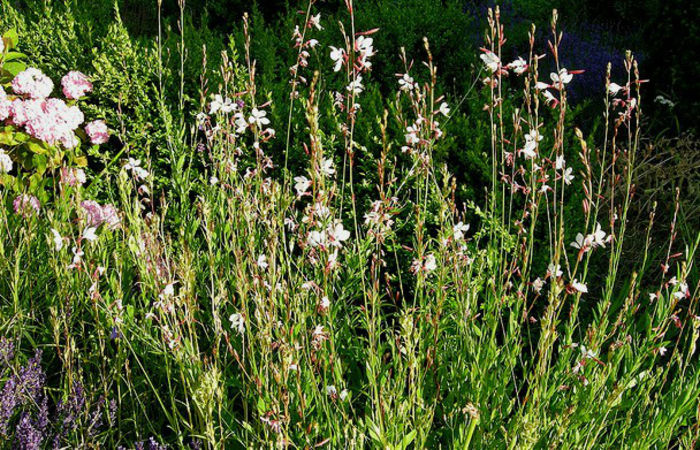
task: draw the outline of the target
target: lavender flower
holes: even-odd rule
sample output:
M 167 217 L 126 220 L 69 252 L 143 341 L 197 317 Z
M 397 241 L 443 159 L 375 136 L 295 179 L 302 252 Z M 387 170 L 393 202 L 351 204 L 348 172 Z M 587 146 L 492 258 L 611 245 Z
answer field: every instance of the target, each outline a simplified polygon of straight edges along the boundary
M 28 450 L 32 450 L 41 448 L 41 443 L 43 439 L 43 435 L 42 430 L 36 428 L 36 424 L 27 412 L 23 412 L 15 432 L 15 442 L 13 448 Z

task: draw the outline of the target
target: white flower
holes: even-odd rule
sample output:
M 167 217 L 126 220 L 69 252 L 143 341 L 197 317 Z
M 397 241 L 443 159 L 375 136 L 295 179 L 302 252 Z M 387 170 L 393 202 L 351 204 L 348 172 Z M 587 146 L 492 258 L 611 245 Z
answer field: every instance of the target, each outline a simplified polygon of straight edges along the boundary
M 552 104 L 556 105 L 558 101 L 554 95 L 549 91 L 545 90 L 541 92 L 545 96 L 545 101 L 548 105 Z
M 580 349 L 581 354 L 583 358 L 589 359 L 596 358 L 597 354 L 596 352 L 588 348 L 584 346 L 586 345 L 581 344 Z
M 464 224 L 461 220 L 460 222 L 453 226 L 453 231 L 454 239 L 456 240 L 460 240 L 464 238 L 464 233 L 465 233 L 469 230 L 470 226 L 469 224 Z
M 76 247 L 72 247 L 72 251 L 74 255 L 73 259 L 72 264 L 68 266 L 69 269 L 76 268 L 77 268 L 82 261 L 82 256 L 84 256 L 84 252 Z
M 0 148 L 0 173 L 7 173 L 11 171 L 13 167 L 13 162 L 9 156 L 5 151 L 5 150 Z
M 407 126 L 406 130 L 405 139 L 407 144 L 410 145 L 414 145 L 420 142 L 420 140 L 418 136 L 418 127 L 416 126 Z
M 333 385 L 328 385 L 325 390 L 327 395 L 333 397 L 337 396 L 337 390 L 335 386 Z
M 559 264 L 555 265 L 551 262 L 548 267 L 548 274 L 552 277 L 557 278 L 562 276 L 564 274 L 563 273 Z
M 582 235 L 584 234 L 578 233 L 577 234 L 574 242 L 571 242 L 570 246 L 571 246 L 578 249 L 586 249 L 589 247 L 590 243 L 587 238 Z
M 270 120 L 265 117 L 267 113 L 263 110 L 259 110 L 256 108 L 252 108 L 251 115 L 248 120 L 250 124 L 255 124 L 259 127 L 270 124 Z
M 95 232 L 96 231 L 96 227 L 86 227 L 82 233 L 82 239 L 84 239 L 90 242 L 95 242 L 93 241 L 97 240 L 97 236 Z
M 317 30 L 322 30 L 323 28 L 320 24 L 321 17 L 321 13 L 319 13 L 314 16 L 311 16 L 309 20 L 309 25 L 317 28 Z
M 238 334 L 242 335 L 245 330 L 245 320 L 241 313 L 233 313 L 229 318 L 230 323 L 231 321 L 231 326 L 233 330 L 237 331 Z
M 562 68 L 558 73 L 550 73 L 550 77 L 554 85 L 564 84 L 568 84 L 573 78 L 573 74 L 570 74 L 566 68 Z
M 448 116 L 451 110 L 446 102 L 442 102 L 439 108 L 439 112 L 445 116 Z
M 343 389 L 339 395 L 339 397 L 341 401 L 345 401 L 348 395 L 348 393 L 347 389 Z
M 535 158 L 537 154 L 536 150 L 538 142 L 542 140 L 542 136 L 540 136 L 537 130 L 535 128 L 525 135 L 525 143 L 524 148 L 519 152 L 527 159 L 531 159 Z
M 589 237 L 591 242 L 594 247 L 605 247 L 605 243 L 606 233 L 602 229 L 600 223 L 596 223 L 596 226 L 593 233 Z
M 566 185 L 570 185 L 573 179 L 574 179 L 574 175 L 572 173 L 572 168 L 566 168 L 566 169 L 563 175 L 564 183 L 565 181 Z
M 139 159 L 134 159 L 130 157 L 129 156 L 127 163 L 123 167 L 127 170 L 132 170 L 136 167 L 139 167 L 141 163 Z
M 341 48 L 337 48 L 330 45 L 331 52 L 330 57 L 334 62 L 334 71 L 337 72 L 340 70 L 344 62 L 345 50 Z
M 256 263 L 258 267 L 264 270 L 265 269 L 268 267 L 267 259 L 265 255 L 264 254 L 260 254 L 258 258 Z
M 537 294 L 541 294 L 540 293 L 543 287 L 546 282 L 542 280 L 542 279 L 538 277 L 537 279 L 533 281 L 533 288 Z
M 424 268 L 426 272 L 431 272 L 437 268 L 436 259 L 434 255 L 433 254 L 429 254 L 425 259 Z
M 483 61 L 486 66 L 492 73 L 497 71 L 500 68 L 501 62 L 497 55 L 492 52 L 487 50 L 479 56 L 482 61 Z
M 561 170 L 565 167 L 566 163 L 565 159 L 563 155 L 559 155 L 556 157 L 555 164 L 555 169 L 557 170 Z
M 342 222 L 336 221 L 328 230 L 328 237 L 330 240 L 332 245 L 339 248 L 342 246 L 342 242 L 348 240 L 350 236 L 350 232 L 344 229 Z
M 615 83 L 610 83 L 608 87 L 608 91 L 610 94 L 611 95 L 615 96 L 623 87 Z
M 332 176 L 335 172 L 334 164 L 332 159 L 326 159 L 324 158 L 321 163 L 321 172 L 327 176 Z
M 672 295 L 678 300 L 682 299 L 687 296 L 686 295 L 688 291 L 688 285 L 684 282 L 679 282 L 678 285 L 678 290 Z
M 211 185 L 216 185 L 220 182 L 219 181 L 218 177 L 214 176 L 212 176 L 209 181 Z
M 233 102 L 228 97 L 224 99 L 220 94 L 215 94 L 210 104 L 210 109 L 209 114 L 212 115 L 220 111 L 224 113 L 229 113 L 237 108 L 237 104 Z M 200 117 L 198 114 L 198 120 Z
M 538 90 L 542 91 L 545 90 L 550 87 L 550 85 L 546 83 L 539 81 L 535 84 L 535 89 Z
M 355 44 L 356 48 L 360 54 L 361 62 L 367 66 L 368 64 L 367 58 L 368 58 L 374 55 L 373 42 L 373 38 L 367 37 L 362 35 L 356 38 Z
M 248 127 L 248 123 L 245 118 L 243 114 L 239 112 L 234 116 L 235 118 L 236 132 L 238 134 L 242 134 Z
M 315 48 L 319 43 L 320 42 L 316 39 L 309 39 L 311 40 L 307 41 L 307 45 L 311 48 Z
M 139 159 L 128 158 L 128 162 L 124 166 L 125 169 L 131 171 L 133 176 L 138 180 L 144 179 L 150 175 L 148 171 L 140 166 L 141 162 Z
M 326 235 L 325 230 L 320 231 L 316 230 L 312 230 L 309 234 L 308 239 L 308 244 L 313 247 L 320 246 L 324 246 L 326 242 Z
M 660 356 L 664 356 L 666 354 L 667 350 L 667 348 L 663 346 L 658 349 L 658 354 L 659 352 Z
M 398 81 L 400 90 L 405 91 L 409 91 L 413 89 L 414 87 L 414 79 L 406 73 Z
M 53 236 L 53 241 L 55 248 L 56 251 L 60 251 L 63 247 L 63 239 L 57 230 L 52 228 L 51 232 Z
M 585 283 L 578 282 L 577 279 L 574 279 L 571 284 L 571 287 L 577 291 L 583 293 L 587 293 L 588 291 L 587 287 Z
M 364 87 L 362 84 L 362 76 L 358 75 L 357 75 L 356 79 L 350 82 L 346 88 L 348 92 L 350 92 L 356 95 L 361 93 L 364 89 Z
M 295 183 L 296 182 L 294 186 L 298 196 L 300 197 L 307 192 L 313 182 L 304 176 L 298 176 L 294 178 Z
M 523 73 L 527 70 L 527 64 L 525 60 L 521 57 L 518 57 L 517 59 L 512 62 L 508 64 L 508 68 L 513 70 L 517 75 L 521 75 Z
M 165 286 L 159 295 L 159 297 L 161 300 L 170 298 L 174 296 L 175 292 L 174 293 L 174 288 L 175 282 L 171 282 Z

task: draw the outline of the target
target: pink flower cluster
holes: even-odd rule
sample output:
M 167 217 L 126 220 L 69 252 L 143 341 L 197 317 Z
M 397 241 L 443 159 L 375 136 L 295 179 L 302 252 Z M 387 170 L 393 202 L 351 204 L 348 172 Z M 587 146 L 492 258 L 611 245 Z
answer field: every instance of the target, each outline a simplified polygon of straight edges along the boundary
M 0 88 L 0 121 L 4 121 L 10 116 L 11 112 L 11 102 L 8 100 L 7 95 L 1 85 Z
M 99 145 L 107 142 L 109 138 L 108 128 L 105 122 L 100 120 L 96 120 L 89 123 L 85 126 L 85 130 L 86 134 L 90 137 L 91 143 Z
M 108 229 L 113 230 L 119 227 L 121 222 L 118 210 L 111 204 L 101 205 L 95 201 L 91 200 L 86 200 L 81 202 L 81 206 L 85 212 L 88 225 L 94 227 L 98 227 L 104 223 Z
M 53 89 L 54 85 L 51 79 L 42 73 L 39 69 L 33 68 L 28 68 L 17 75 L 11 83 L 13 91 L 18 95 L 25 95 L 33 99 L 45 99 L 50 95 Z
M 60 180 L 62 184 L 75 187 L 84 184 L 86 181 L 86 177 L 85 172 L 81 169 L 77 168 L 73 168 L 63 167 L 61 170 L 61 176 Z
M 0 121 L 9 120 L 9 123 L 19 127 L 23 127 L 27 134 L 51 145 L 61 144 L 64 148 L 74 148 L 80 143 L 74 131 L 84 122 L 84 116 L 78 106 L 69 106 L 64 100 L 56 98 L 48 98 L 53 89 L 53 81 L 36 68 L 28 68 L 16 76 L 10 84 L 15 95 L 11 97 L 0 86 Z M 62 82 L 63 92 L 68 99 L 73 100 L 80 98 L 92 89 L 92 85 L 84 74 L 73 70 L 63 77 Z M 94 121 L 86 126 L 86 131 L 93 144 L 100 144 L 108 141 L 108 132 L 106 124 L 101 121 Z
M 66 98 L 71 99 L 78 99 L 82 97 L 87 93 L 91 91 L 93 87 L 91 83 L 85 75 L 78 71 L 71 71 L 63 77 L 61 82 L 62 86 L 62 90 Z
M 29 99 L 25 100 L 18 98 L 11 103 L 10 117 L 13 123 L 18 126 L 24 126 L 26 131 L 30 136 L 53 145 L 59 143 L 68 148 L 75 148 L 79 142 L 74 132 L 84 120 L 84 115 L 77 106 L 68 106 L 63 100 L 55 98 L 41 99 Z
M 36 213 L 38 214 L 40 209 L 41 204 L 36 196 L 25 194 L 17 196 L 13 202 L 13 207 L 16 214 L 20 214 L 26 218 Z

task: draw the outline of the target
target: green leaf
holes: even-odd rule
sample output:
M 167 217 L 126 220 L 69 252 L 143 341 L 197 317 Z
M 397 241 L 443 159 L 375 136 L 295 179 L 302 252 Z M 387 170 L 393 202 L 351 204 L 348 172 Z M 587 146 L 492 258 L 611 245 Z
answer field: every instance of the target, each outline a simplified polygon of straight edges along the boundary
M 416 434 L 416 430 L 414 428 L 414 430 L 405 435 L 401 441 L 400 448 L 403 449 L 407 449 L 411 443 L 412 443 L 415 438 Z
M 2 131 L 4 132 L 0 132 L 0 144 L 3 145 L 10 146 L 19 145 L 20 143 L 15 138 L 15 133 L 11 131 Z
M 3 61 L 6 63 L 14 60 L 26 58 L 26 54 L 19 52 L 7 52 L 3 57 Z
M 16 29 L 10 29 L 3 35 L 3 39 L 5 42 L 5 46 L 7 50 L 14 48 L 18 45 L 18 42 L 19 38 Z
M 27 147 L 31 152 L 38 154 L 45 154 L 48 152 L 49 148 L 48 144 L 35 139 L 31 139 L 25 143 Z
M 26 64 L 22 62 L 18 61 L 12 61 L 4 64 L 3 67 L 4 70 L 14 77 L 15 76 L 26 69 Z
M 45 173 L 47 166 L 47 156 L 43 154 L 34 154 L 32 158 L 32 162 L 34 167 L 36 171 L 36 175 L 42 175 Z

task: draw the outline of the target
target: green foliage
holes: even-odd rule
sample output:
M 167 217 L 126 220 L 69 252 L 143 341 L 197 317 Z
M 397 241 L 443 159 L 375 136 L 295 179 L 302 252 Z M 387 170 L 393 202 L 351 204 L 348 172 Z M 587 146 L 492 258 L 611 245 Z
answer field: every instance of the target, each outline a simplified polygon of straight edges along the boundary
M 603 100 L 604 114 L 592 104 L 571 107 L 565 100 L 566 85 L 545 88 L 562 102 L 548 104 L 534 81 L 550 79 L 532 60 L 524 74 L 487 73 L 474 47 L 457 38 L 475 23 L 455 2 L 406 1 L 356 3 L 356 32 L 377 28 L 372 71 L 331 67 L 328 45 L 342 46 L 352 21 L 344 6 L 318 2 L 324 30 L 307 30 L 319 42 L 293 85 L 289 69 L 298 59 L 290 33 L 305 17 L 294 10 L 276 19 L 253 7 L 247 31 L 238 22 L 229 39 L 206 29 L 206 19 L 185 16 L 180 30 L 172 8 L 158 31 L 123 23 L 128 13 L 98 1 L 94 14 L 72 2 L 16 8 L 4 1 L 0 25 L 17 28 L 28 61 L 56 77 L 73 68 L 89 74 L 95 87 L 86 111 L 108 121 L 117 138 L 89 155 L 93 172 L 87 185 L 62 186 L 35 211 L 14 211 L 15 193 L 0 187 L 0 333 L 16 343 L 18 356 L 7 365 L 18 373 L 33 349 L 42 349 L 50 411 L 70 398 L 76 382 L 85 388 L 87 403 L 75 427 L 55 439 L 64 448 L 131 448 L 151 437 L 172 447 L 235 448 L 550 448 L 691 447 L 697 442 L 700 389 L 697 249 L 700 237 L 692 216 L 678 219 L 686 241 L 641 221 L 634 204 L 639 192 L 658 190 L 669 204 L 665 167 L 656 160 L 635 164 L 643 143 L 636 108 Z M 695 140 L 659 142 L 673 160 L 674 187 L 691 189 L 695 163 L 684 158 Z M 40 406 L 27 402 L 12 406 L 0 447 L 17 447 L 20 420 L 35 417 Z M 88 200 L 114 208 L 116 223 L 97 223 Z M 507 55 L 511 46 L 495 23 L 488 31 L 494 50 Z M 347 93 L 349 77 L 363 75 L 364 91 L 336 102 L 335 92 Z M 411 92 L 398 91 L 396 74 L 408 72 L 418 82 Z M 559 62 L 557 52 L 537 47 L 530 53 L 546 55 L 541 64 Z M 230 110 L 211 108 L 216 93 L 229 100 Z M 158 11 L 147 5 L 130 15 L 158 18 Z M 226 16 L 225 2 L 209 0 L 214 15 Z M 532 157 L 523 156 L 525 136 L 536 139 Z M 12 377 L 0 360 L 0 384 L 4 390 Z M 266 112 L 271 123 L 256 121 L 254 108 Z M 40 445 L 51 447 L 54 436 L 46 432 Z M 396 55 L 405 46 L 410 69 Z M 578 235 L 588 243 L 581 249 L 571 245 Z M 429 36 L 430 58 L 421 37 Z M 439 111 L 444 100 L 452 112 Z

